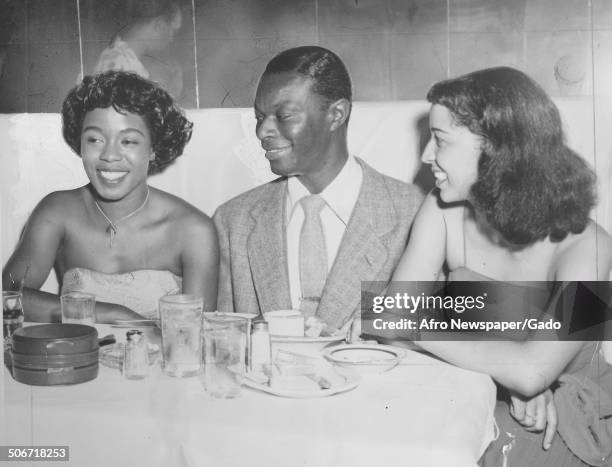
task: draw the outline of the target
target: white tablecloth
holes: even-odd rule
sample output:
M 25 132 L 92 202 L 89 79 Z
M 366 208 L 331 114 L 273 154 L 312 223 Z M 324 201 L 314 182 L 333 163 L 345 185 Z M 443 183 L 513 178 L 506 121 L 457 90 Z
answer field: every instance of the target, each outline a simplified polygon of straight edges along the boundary
M 397 466 L 473 466 L 493 437 L 495 392 L 494 384 L 488 376 L 459 369 L 419 353 L 409 352 L 400 365 L 387 373 L 362 377 L 360 385 L 350 392 L 320 399 L 286 399 L 244 388 L 239 398 L 230 400 L 216 400 L 206 394 L 199 378 L 176 379 L 163 375 L 157 367 L 146 380 L 126 381 L 118 371 L 101 366 L 98 379 L 80 385 L 57 387 L 32 387 L 14 381 L 6 368 L 4 374 L 6 444 L 33 445 L 69 445 L 71 462 L 56 465 L 94 466 L 352 466 L 392 465 Z

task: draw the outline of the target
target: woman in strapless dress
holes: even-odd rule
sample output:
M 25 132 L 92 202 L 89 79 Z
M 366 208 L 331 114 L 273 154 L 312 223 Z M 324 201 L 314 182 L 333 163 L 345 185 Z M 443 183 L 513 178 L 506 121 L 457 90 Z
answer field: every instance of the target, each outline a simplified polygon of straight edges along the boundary
M 215 227 L 209 217 L 181 199 L 148 185 L 148 175 L 160 172 L 180 156 L 192 133 L 192 125 L 168 93 L 155 84 L 135 74 L 117 70 L 87 77 L 67 95 L 62 107 L 63 135 L 68 144 L 81 158 L 90 183 L 76 189 L 53 192 L 41 201 L 30 216 L 18 245 L 3 271 L 3 288 L 12 288 L 16 282 L 23 282 L 25 319 L 31 321 L 52 322 L 61 320 L 58 296 L 39 290 L 53 267 L 64 291 L 85 291 L 96 295 L 96 318 L 98 322 L 110 322 L 119 319 L 157 318 L 157 301 L 162 295 L 181 292 L 203 297 L 206 311 L 216 309 L 218 249 Z
M 431 105 L 429 120 L 431 136 L 421 159 L 432 166 L 436 187 L 426 198 L 415 220 L 411 238 L 394 276 L 394 281 L 436 281 L 443 270 L 450 272 L 449 280 L 486 281 L 528 282 L 563 281 L 607 281 L 612 265 L 612 239 L 588 216 L 595 203 L 595 175 L 582 159 L 566 146 L 558 109 L 541 88 L 521 71 L 502 67 L 483 70 L 435 84 L 426 96 Z M 482 464 L 506 466 L 612 465 L 612 371 L 602 357 L 599 342 L 543 341 L 535 334 L 525 341 L 419 341 L 418 345 L 449 362 L 468 369 L 489 374 L 508 395 L 505 405 L 500 401 L 496 415 L 500 435 L 483 456 Z M 510 320 L 522 315 L 522 311 L 512 307 L 518 315 L 505 317 Z M 576 313 L 590 313 L 590 309 L 579 309 Z

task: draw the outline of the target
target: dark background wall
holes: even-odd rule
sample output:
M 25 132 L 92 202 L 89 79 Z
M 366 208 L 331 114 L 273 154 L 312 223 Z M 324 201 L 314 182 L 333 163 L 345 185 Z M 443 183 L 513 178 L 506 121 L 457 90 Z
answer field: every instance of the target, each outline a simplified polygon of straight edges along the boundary
M 146 65 L 161 70 L 174 67 L 182 71 L 182 88 L 177 98 L 184 107 L 247 107 L 251 105 L 257 81 L 266 62 L 278 51 L 296 45 L 319 44 L 335 51 L 345 60 L 353 76 L 356 100 L 422 99 L 430 85 L 435 81 L 479 68 L 497 65 L 510 65 L 526 71 L 555 96 L 609 96 L 612 82 L 612 0 L 183 0 L 183 25 L 165 53 L 150 58 Z M 154 0 L 0 0 L 0 112 L 58 112 L 65 93 L 76 83 L 80 72 L 91 73 L 100 53 L 118 32 L 132 20 L 133 12 Z

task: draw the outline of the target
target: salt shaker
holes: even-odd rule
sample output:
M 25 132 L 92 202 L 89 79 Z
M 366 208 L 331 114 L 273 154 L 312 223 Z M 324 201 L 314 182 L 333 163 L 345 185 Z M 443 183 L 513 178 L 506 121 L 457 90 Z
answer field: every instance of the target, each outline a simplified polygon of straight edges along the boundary
M 264 372 L 264 365 L 269 365 L 271 362 L 271 345 L 270 336 L 268 328 L 268 323 L 265 321 L 255 321 L 253 324 L 253 329 L 251 335 L 251 348 L 250 363 L 252 372 Z
M 144 379 L 148 374 L 148 352 L 146 340 L 141 330 L 131 330 L 126 333 L 127 341 L 125 346 L 125 350 L 123 366 L 123 373 L 125 378 L 130 379 Z

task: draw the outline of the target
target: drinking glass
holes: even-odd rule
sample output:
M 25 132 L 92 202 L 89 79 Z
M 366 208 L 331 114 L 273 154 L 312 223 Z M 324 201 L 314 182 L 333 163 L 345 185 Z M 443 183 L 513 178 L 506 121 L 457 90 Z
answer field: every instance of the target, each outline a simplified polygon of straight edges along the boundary
M 248 339 L 250 328 L 250 322 L 249 318 L 227 315 L 218 315 L 209 317 L 204 317 L 202 338 L 204 349 L 203 353 L 204 369 L 203 381 L 205 389 L 213 398 L 233 398 L 239 395 L 244 375 L 246 371 L 246 360 L 248 353 Z
M 22 293 L 18 291 L 2 291 L 3 313 L 3 335 L 5 344 L 5 348 L 10 348 L 12 341 L 12 334 L 18 329 L 22 327 L 24 319 L 24 315 L 22 305 Z
M 177 377 L 187 377 L 197 375 L 201 370 L 202 357 L 201 334 L 203 303 L 203 299 L 193 295 L 183 294 L 163 296 L 159 302 L 159 308 L 161 321 L 162 335 L 163 370 L 167 375 Z
M 91 326 L 95 326 L 95 295 L 83 292 L 69 292 L 60 296 L 62 323 L 82 324 Z

